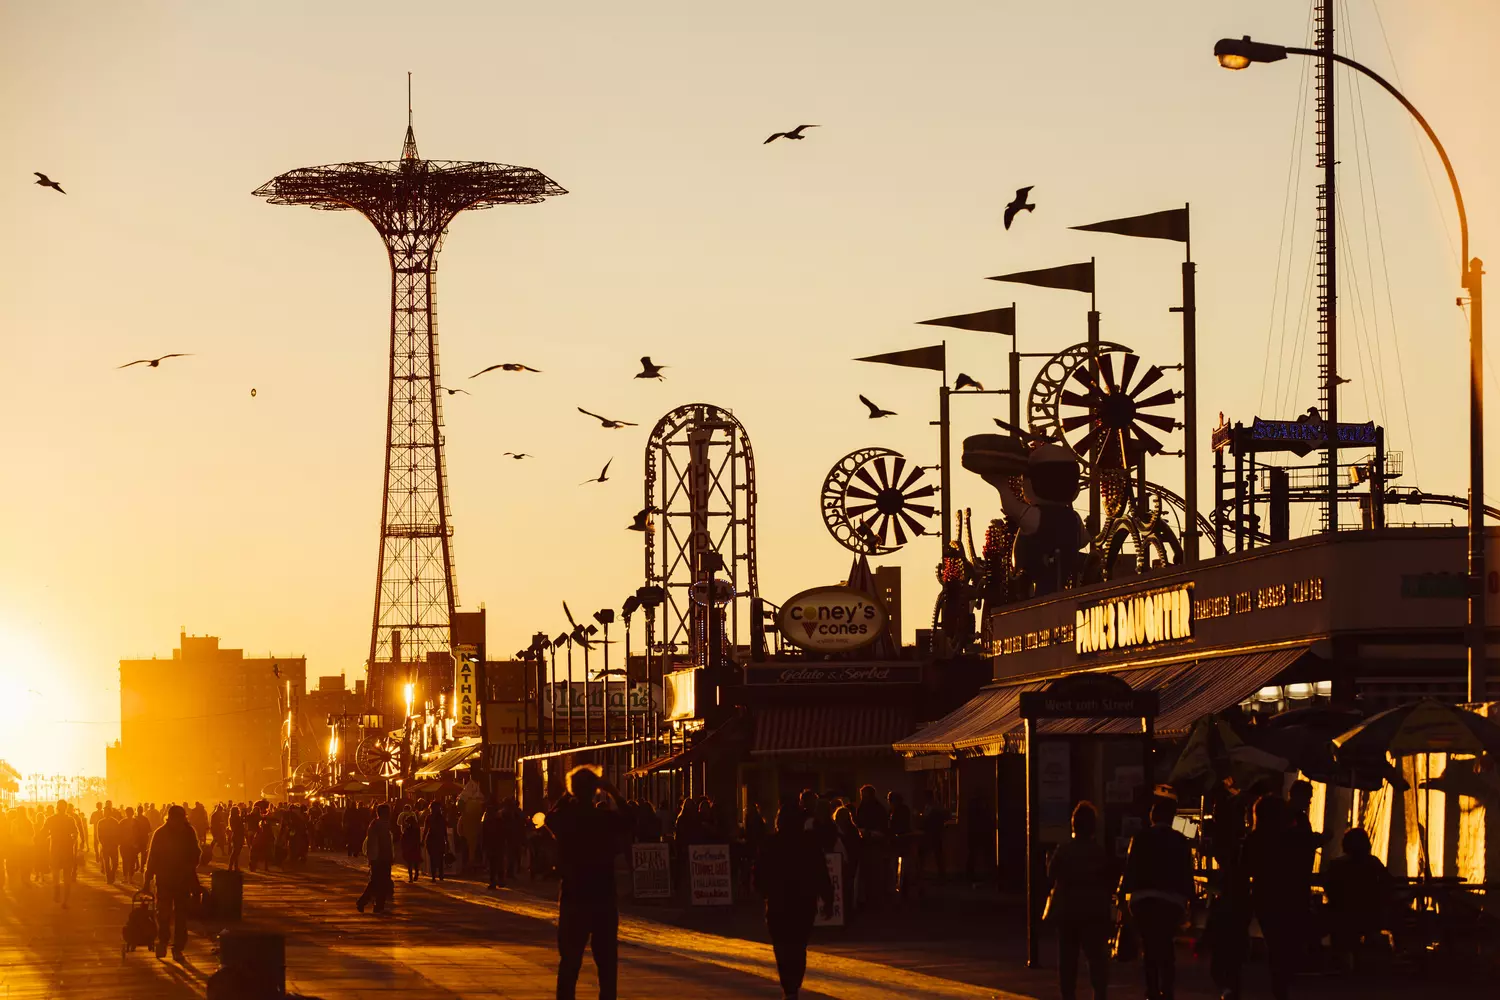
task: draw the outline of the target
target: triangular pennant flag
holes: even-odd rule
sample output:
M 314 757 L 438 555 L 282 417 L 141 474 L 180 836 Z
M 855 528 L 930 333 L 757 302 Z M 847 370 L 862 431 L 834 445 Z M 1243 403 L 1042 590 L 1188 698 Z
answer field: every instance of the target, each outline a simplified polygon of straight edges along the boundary
M 1189 237 L 1189 216 L 1187 207 L 1169 210 L 1072 227 L 1076 230 L 1104 232 L 1143 238 L 1164 239 L 1187 243 Z
M 1015 310 L 1013 306 L 928 320 L 919 322 L 925 325 L 938 325 L 974 331 L 1008 335 L 1015 335 Z
M 1046 287 L 1067 289 L 1090 293 L 1094 292 L 1094 261 L 1080 263 L 1029 271 L 1019 272 L 992 277 L 987 280 L 1004 281 L 1022 283 Z
M 945 345 L 940 344 L 928 347 L 912 349 L 858 358 L 854 359 L 860 361 L 934 370 L 945 371 Z

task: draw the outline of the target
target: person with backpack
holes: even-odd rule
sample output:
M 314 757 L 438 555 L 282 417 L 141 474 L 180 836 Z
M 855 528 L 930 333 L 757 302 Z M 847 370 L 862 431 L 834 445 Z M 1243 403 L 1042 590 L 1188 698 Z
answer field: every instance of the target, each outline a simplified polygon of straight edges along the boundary
M 187 820 L 186 810 L 180 804 L 169 807 L 165 822 L 151 837 L 142 888 L 155 884 L 158 935 L 156 946 L 157 958 L 164 957 L 169 939 L 174 960 L 181 962 L 187 937 L 188 900 L 198 888 L 196 869 L 201 856 L 201 849 L 196 832 Z
M 356 907 L 362 914 L 366 905 L 373 900 L 375 913 L 382 913 L 394 894 L 394 889 L 391 871 L 394 861 L 394 848 L 390 820 L 390 805 L 381 802 L 368 829 L 364 844 L 364 852 L 369 861 L 370 873 L 366 887 L 356 902 Z

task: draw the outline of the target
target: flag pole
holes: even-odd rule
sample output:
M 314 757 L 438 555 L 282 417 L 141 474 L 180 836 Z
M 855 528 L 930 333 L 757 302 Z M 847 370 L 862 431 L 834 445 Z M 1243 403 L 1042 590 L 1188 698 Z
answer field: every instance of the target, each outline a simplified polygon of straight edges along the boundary
M 943 344 L 944 363 L 942 384 L 939 392 L 940 470 L 941 509 L 943 524 L 941 558 L 945 557 L 952 537 L 950 485 L 951 478 L 950 392 L 947 378 L 946 357 L 946 340 Z
M 1089 479 L 1089 515 L 1087 530 L 1090 537 L 1097 536 L 1102 526 L 1100 477 L 1097 467 L 1100 451 L 1096 445 L 1089 457 L 1090 468 Z M 1095 384 L 1099 384 L 1100 315 L 1097 309 L 1096 286 L 1090 288 L 1090 309 L 1087 315 L 1087 340 L 1089 356 L 1089 370 Z M 1094 266 L 1095 258 L 1090 257 L 1090 268 Z
M 1198 421 L 1196 397 L 1196 306 L 1195 267 L 1191 253 L 1189 204 L 1184 204 L 1185 231 L 1185 260 L 1182 266 L 1182 295 L 1184 406 L 1184 449 L 1185 499 L 1184 552 L 1185 562 L 1191 566 L 1199 560 L 1198 496 Z

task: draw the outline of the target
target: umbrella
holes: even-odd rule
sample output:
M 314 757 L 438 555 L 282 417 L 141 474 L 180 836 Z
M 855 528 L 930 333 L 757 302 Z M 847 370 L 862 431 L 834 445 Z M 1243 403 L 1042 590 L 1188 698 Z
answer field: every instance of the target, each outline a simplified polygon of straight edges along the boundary
M 1379 713 L 1333 739 L 1337 759 L 1390 755 L 1398 757 L 1431 753 L 1500 754 L 1500 726 L 1481 715 L 1432 699 L 1424 699 Z
M 1254 744 L 1263 750 L 1286 759 L 1290 771 L 1298 771 L 1313 780 L 1336 786 L 1374 791 L 1387 782 L 1401 790 L 1407 786 L 1399 771 L 1383 757 L 1372 754 L 1342 755 L 1336 760 L 1333 750 L 1333 738 L 1362 722 L 1362 713 L 1355 710 L 1318 707 L 1293 710 L 1267 719 L 1253 738 Z
M 328 791 L 343 794 L 348 794 L 368 791 L 370 787 L 367 783 L 355 777 L 351 776 L 336 785 L 332 786 Z
M 1491 768 L 1480 769 L 1478 760 L 1450 761 L 1442 776 L 1421 781 L 1419 787 L 1465 796 L 1488 802 L 1500 802 L 1500 780 Z
M 1227 775 L 1233 775 L 1238 783 L 1248 784 L 1255 776 L 1268 772 L 1282 772 L 1287 766 L 1286 759 L 1245 743 L 1226 720 L 1215 715 L 1206 715 L 1196 722 L 1168 779 L 1169 783 L 1179 788 L 1218 781 Z
M 434 779 L 414 786 L 413 791 L 426 795 L 452 796 L 462 791 L 462 786 L 450 780 L 440 780 Z

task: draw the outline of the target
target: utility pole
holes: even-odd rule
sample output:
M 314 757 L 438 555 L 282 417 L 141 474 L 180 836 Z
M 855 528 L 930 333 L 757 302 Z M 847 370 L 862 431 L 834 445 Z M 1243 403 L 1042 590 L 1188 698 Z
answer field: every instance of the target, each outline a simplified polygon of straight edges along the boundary
M 1477 257 L 1469 261 L 1465 284 L 1469 293 L 1470 321 L 1470 490 L 1468 513 L 1468 613 L 1467 660 L 1468 699 L 1471 704 L 1488 701 L 1487 674 L 1486 600 L 1488 584 L 1485 556 L 1484 518 L 1485 514 L 1484 493 L 1483 360 L 1482 280 L 1484 263 Z
M 1327 490 L 1325 518 L 1328 530 L 1334 537 L 1339 529 L 1338 492 L 1337 320 L 1336 166 L 1336 129 L 1334 80 L 1334 0 L 1319 0 L 1315 20 L 1317 46 L 1320 52 L 1316 88 L 1317 162 L 1323 170 L 1323 182 L 1318 188 L 1318 213 L 1317 218 L 1320 342 Z

